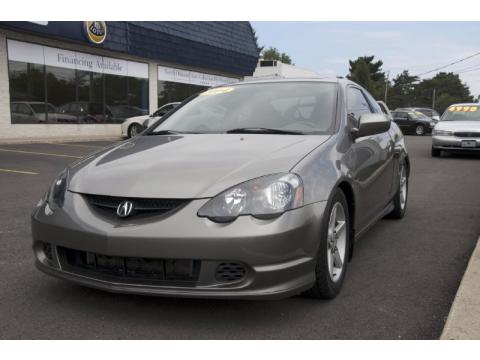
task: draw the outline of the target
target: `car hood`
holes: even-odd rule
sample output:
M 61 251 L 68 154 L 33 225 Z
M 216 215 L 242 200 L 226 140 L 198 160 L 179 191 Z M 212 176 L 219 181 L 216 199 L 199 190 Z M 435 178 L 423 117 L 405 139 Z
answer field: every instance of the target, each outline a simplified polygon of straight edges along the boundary
M 70 166 L 69 191 L 81 193 L 128 197 L 173 198 L 204 198 L 211 197 L 232 186 L 251 179 L 269 174 L 289 171 L 306 155 L 328 139 L 328 135 L 311 135 L 235 134 L 193 134 L 178 136 L 140 136 L 102 150 L 78 161 Z
M 150 118 L 150 115 L 139 115 L 141 116 L 136 116 L 125 119 L 127 120 L 125 121 L 130 123 L 132 122 L 136 122 L 143 123 L 145 120 Z
M 454 131 L 480 131 L 480 121 L 439 121 L 436 126 L 435 129 L 439 130 Z

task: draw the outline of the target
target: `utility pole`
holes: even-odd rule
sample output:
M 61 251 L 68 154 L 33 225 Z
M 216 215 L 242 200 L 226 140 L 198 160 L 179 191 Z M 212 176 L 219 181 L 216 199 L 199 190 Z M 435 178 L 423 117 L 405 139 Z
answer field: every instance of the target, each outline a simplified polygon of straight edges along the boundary
M 434 87 L 433 92 L 432 107 L 433 110 L 435 110 L 435 100 L 436 94 L 436 90 Z

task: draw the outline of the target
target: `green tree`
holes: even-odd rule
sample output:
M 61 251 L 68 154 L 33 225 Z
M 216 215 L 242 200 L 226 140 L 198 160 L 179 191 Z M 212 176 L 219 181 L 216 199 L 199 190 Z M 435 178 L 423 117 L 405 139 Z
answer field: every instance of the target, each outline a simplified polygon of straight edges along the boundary
M 373 87 L 373 81 L 372 81 L 368 65 L 363 59 L 359 59 L 355 64 L 355 65 L 351 70 L 350 74 L 348 76 L 349 79 L 359 84 L 372 93 Z
M 262 56 L 265 60 L 278 60 L 286 64 L 292 64 L 292 61 L 289 55 L 283 52 L 281 54 L 280 52 L 277 48 L 273 47 L 269 47 L 269 48 L 263 51 Z
M 425 79 L 415 86 L 415 94 L 416 106 L 420 106 L 431 107 L 433 102 L 433 94 L 435 89 L 435 109 L 442 114 L 448 106 L 454 103 L 469 102 L 473 102 L 474 98 L 471 93 L 467 85 L 462 82 L 458 74 L 442 72 L 440 72 L 430 79 Z
M 403 72 L 399 74 L 393 79 L 392 83 L 389 87 L 388 92 L 387 104 L 391 110 L 400 107 L 416 106 L 414 104 L 416 100 L 416 84 L 419 80 L 418 76 L 413 76 L 409 74 L 408 70 L 404 70 Z
M 433 96 L 435 91 L 435 108 L 439 113 L 443 113 L 448 106 L 454 103 L 467 102 L 471 102 L 475 100 L 471 94 L 467 85 L 463 83 L 457 74 L 442 72 L 436 74 L 433 78 L 420 80 L 417 76 L 410 75 L 408 71 L 405 70 L 393 79 L 393 85 L 389 86 L 387 104 L 391 110 L 400 107 L 432 107 L 433 103 Z
M 386 80 L 385 73 L 382 71 L 383 61 L 380 60 L 374 61 L 374 55 L 369 56 L 365 56 L 359 57 L 355 60 L 349 60 L 349 73 L 346 77 L 356 82 L 365 87 L 376 99 L 382 98 L 384 93 L 386 84 Z M 369 75 L 370 80 L 367 86 L 365 83 L 361 83 L 358 79 L 356 74 L 365 72 L 365 65 L 366 65 Z M 361 70 L 357 70 L 360 66 Z M 361 76 L 365 77 L 364 75 Z

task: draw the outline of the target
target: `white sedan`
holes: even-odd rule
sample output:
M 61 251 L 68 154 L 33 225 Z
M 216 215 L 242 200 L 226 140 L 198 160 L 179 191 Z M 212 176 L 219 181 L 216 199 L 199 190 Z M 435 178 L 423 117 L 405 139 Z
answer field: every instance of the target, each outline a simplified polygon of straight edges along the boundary
M 441 155 L 441 151 L 454 152 L 462 152 L 471 151 L 480 152 L 480 103 L 463 103 L 452 105 L 445 111 L 440 120 L 435 126 L 432 133 L 432 146 L 431 153 L 432 157 L 437 157 Z
M 122 123 L 122 136 L 125 137 L 130 138 L 135 136 L 142 132 L 145 128 L 144 123 L 148 120 L 149 124 L 153 124 L 152 120 L 155 121 L 157 120 L 180 104 L 180 102 L 171 102 L 173 103 L 168 103 L 162 106 L 158 109 L 151 115 L 145 115 L 128 118 Z

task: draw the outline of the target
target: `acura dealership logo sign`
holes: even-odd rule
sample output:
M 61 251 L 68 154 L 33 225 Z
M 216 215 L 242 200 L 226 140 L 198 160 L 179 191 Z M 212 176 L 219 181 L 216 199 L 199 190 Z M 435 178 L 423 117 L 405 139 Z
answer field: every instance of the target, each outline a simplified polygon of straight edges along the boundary
M 118 216 L 123 218 L 127 217 L 132 214 L 133 208 L 133 203 L 130 201 L 124 201 L 120 203 L 117 208 L 117 214 Z
M 84 24 L 84 30 L 88 39 L 92 42 L 96 44 L 100 44 L 103 43 L 107 35 L 107 29 L 106 22 L 104 21 L 85 21 Z

